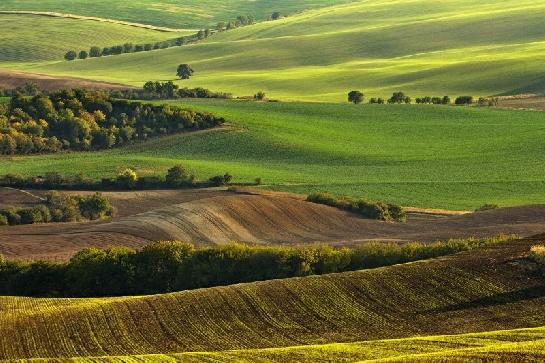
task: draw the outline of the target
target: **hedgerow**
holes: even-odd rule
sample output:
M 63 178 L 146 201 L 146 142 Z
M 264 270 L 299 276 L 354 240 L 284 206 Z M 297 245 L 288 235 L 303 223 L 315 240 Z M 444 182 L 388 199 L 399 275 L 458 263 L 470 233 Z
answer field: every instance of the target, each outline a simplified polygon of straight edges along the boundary
M 320 192 L 307 195 L 307 201 L 314 203 L 327 205 L 352 212 L 360 215 L 366 218 L 379 220 L 404 222 L 406 219 L 406 214 L 400 206 L 381 202 L 371 202 L 364 199 L 355 199 L 347 197 L 338 198 L 328 193 Z
M 495 238 L 454 240 L 429 244 L 411 243 L 402 245 L 391 243 L 371 243 L 352 248 L 335 248 L 324 245 L 301 247 L 271 246 L 251 246 L 234 243 L 223 246 L 196 249 L 193 245 L 180 242 L 159 242 L 151 244 L 138 251 L 116 247 L 106 249 L 88 248 L 79 252 L 67 263 L 34 262 L 30 263 L 7 261 L 0 257 L 0 294 L 8 295 L 76 297 L 153 294 L 247 282 L 359 270 L 433 258 L 512 240 L 514 236 L 500 236 Z
M 58 222 L 71 222 L 85 219 L 88 220 L 96 220 L 112 216 L 114 210 L 107 198 L 98 193 L 87 196 L 70 195 L 62 194 L 53 191 L 47 194 L 44 203 L 31 208 L 15 208 L 11 207 L 0 209 L 0 226 L 5 225 L 19 225 L 43 223 Z

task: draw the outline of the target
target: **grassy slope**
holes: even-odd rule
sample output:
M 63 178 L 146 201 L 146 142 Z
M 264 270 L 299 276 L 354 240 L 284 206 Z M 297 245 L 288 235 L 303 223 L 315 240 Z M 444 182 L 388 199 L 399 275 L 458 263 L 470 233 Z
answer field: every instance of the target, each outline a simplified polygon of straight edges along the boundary
M 64 54 L 69 50 L 87 50 L 94 45 L 102 47 L 122 44 L 127 42 L 138 43 L 146 43 L 175 38 L 178 34 L 150 30 L 115 24 L 90 21 L 26 15 L 6 15 L 0 14 L 0 32 L 2 36 L 2 42 L 0 42 L 0 67 L 5 67 L 11 63 L 26 62 L 63 61 Z
M 414 94 L 457 95 L 461 94 L 486 95 L 509 92 L 542 91 L 545 86 L 542 75 L 541 59 L 545 56 L 545 24 L 542 20 L 545 14 L 545 5 L 529 0 L 490 0 L 483 2 L 450 0 L 432 4 L 424 0 L 413 0 L 405 2 L 380 0 L 372 2 L 362 1 L 310 11 L 277 22 L 267 22 L 217 35 L 198 45 L 165 50 L 160 53 L 129 55 L 118 58 L 91 60 L 76 64 L 62 63 L 26 68 L 58 74 L 74 75 L 139 85 L 150 79 L 173 79 L 173 68 L 182 60 L 193 65 L 197 73 L 193 79 L 183 83 L 190 86 L 202 86 L 247 95 L 261 89 L 274 98 L 303 100 L 344 101 L 349 89 L 364 89 L 369 96 L 386 96 L 400 88 Z
M 234 175 L 236 181 L 253 181 L 255 177 L 262 177 L 267 187 L 305 193 L 316 189 L 415 206 L 459 209 L 474 208 L 488 202 L 505 206 L 543 202 L 544 165 L 543 146 L 545 114 L 536 112 L 436 106 L 358 106 L 329 104 L 265 103 L 238 101 L 192 101 L 181 103 L 197 109 L 210 111 L 225 116 L 234 126 L 234 130 L 223 130 L 169 137 L 120 149 L 101 152 L 6 158 L 0 162 L 0 174 L 12 172 L 36 176 L 54 170 L 66 173 L 82 172 L 90 176 L 114 175 L 119 168 L 130 166 L 144 173 L 155 172 L 164 173 L 168 167 L 180 162 L 190 167 L 202 178 L 228 171 Z
M 3 0 L 0 4 L 0 10 L 48 11 L 70 13 L 79 15 L 109 18 L 177 28 L 214 26 L 220 21 L 233 20 L 239 15 L 252 15 L 260 20 L 265 19 L 275 11 L 280 11 L 284 14 L 291 14 L 306 9 L 320 7 L 337 3 L 346 3 L 352 0 L 232 0 L 228 2 L 219 0 L 127 0 L 116 1 L 104 0 L 95 0 L 91 2 L 87 0 Z
M 0 297 L 0 359 L 157 354 L 222 351 L 234 349 L 255 349 L 336 343 L 436 335 L 537 327 L 545 325 L 543 279 L 527 274 L 518 266 L 506 262 L 525 253 L 535 241 L 516 241 L 491 248 L 429 261 L 349 273 L 262 282 L 144 297 L 89 299 L 42 299 Z M 405 348 L 390 349 L 392 342 L 359 343 L 361 348 L 353 346 L 300 347 L 278 352 L 255 352 L 259 357 L 271 356 L 289 357 L 293 354 L 349 354 L 355 352 L 383 357 L 414 351 L 422 353 L 438 350 L 448 353 L 466 344 L 486 345 L 482 349 L 510 347 L 501 345 L 501 341 L 536 341 L 542 330 L 532 331 L 496 333 L 485 336 L 440 337 L 409 341 Z M 249 358 L 254 352 L 226 352 L 225 356 Z M 534 351 L 543 346 L 542 340 L 534 344 Z

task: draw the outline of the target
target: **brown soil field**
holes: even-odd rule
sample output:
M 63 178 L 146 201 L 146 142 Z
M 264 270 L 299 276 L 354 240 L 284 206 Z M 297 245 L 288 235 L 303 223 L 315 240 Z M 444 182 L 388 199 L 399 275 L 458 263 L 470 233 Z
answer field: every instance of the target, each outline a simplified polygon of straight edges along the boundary
M 545 95 L 528 94 L 528 95 L 509 96 L 501 97 L 500 96 L 498 105 L 499 107 L 519 109 L 539 110 L 541 111 L 545 110 Z
M 105 89 L 128 89 L 133 87 L 125 85 L 91 80 L 68 77 L 58 77 L 47 75 L 32 73 L 10 70 L 0 69 L 0 89 L 13 89 L 24 86 L 26 82 L 31 81 L 37 84 L 41 89 L 48 90 L 52 90 L 70 88 Z
M 454 238 L 483 237 L 501 234 L 516 234 L 522 236 L 530 236 L 545 232 L 545 205 L 506 208 L 476 213 L 431 214 L 414 210 L 409 214 L 407 223 L 391 223 L 360 218 L 356 215 L 326 206 L 307 202 L 301 196 L 284 193 L 243 191 L 235 192 L 216 189 L 200 190 L 170 190 L 102 193 L 110 199 L 117 210 L 117 216 L 111 220 L 86 223 L 57 223 L 34 225 L 0 227 L 0 253 L 10 259 L 27 259 L 65 260 L 78 251 L 89 246 L 104 247 L 118 245 L 137 248 L 155 240 L 179 240 L 201 245 L 223 244 L 234 241 L 256 244 L 291 244 L 328 243 L 334 245 L 352 245 L 373 241 L 388 241 L 405 242 L 416 241 L 429 242 Z M 0 205 L 30 205 L 45 191 L 24 192 L 0 188 Z M 90 192 L 73 192 L 81 195 Z

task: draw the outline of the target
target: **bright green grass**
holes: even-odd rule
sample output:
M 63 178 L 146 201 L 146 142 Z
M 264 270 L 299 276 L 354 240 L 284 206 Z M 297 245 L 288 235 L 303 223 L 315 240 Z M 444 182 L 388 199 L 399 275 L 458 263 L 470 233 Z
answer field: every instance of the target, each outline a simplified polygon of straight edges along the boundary
M 469 361 L 473 360 L 510 361 L 535 361 L 545 359 L 545 328 L 541 328 L 508 330 L 469 334 L 434 336 L 399 339 L 365 341 L 365 342 L 299 346 L 282 348 L 238 350 L 214 352 L 180 353 L 132 356 L 90 357 L 72 358 L 69 362 L 214 362 L 218 361 L 227 362 L 252 363 L 279 362 L 309 362 L 325 361 L 329 362 L 386 361 L 404 362 L 411 361 Z
M 38 176 L 48 171 L 71 173 L 81 172 L 94 177 L 113 175 L 122 167 L 136 167 L 141 173 L 165 172 L 167 168 L 177 163 L 182 163 L 193 169 L 201 179 L 227 171 L 233 174 L 237 182 L 250 182 L 260 176 L 268 188 L 298 192 L 325 191 L 394 202 L 407 206 L 436 207 L 456 209 L 474 208 L 486 203 L 496 203 L 504 206 L 545 202 L 545 114 L 538 112 L 439 106 L 363 106 L 305 103 L 262 103 L 247 101 L 209 101 L 173 102 L 225 116 L 233 125 L 233 130 L 215 130 L 203 133 L 172 136 L 128 147 L 101 152 L 7 158 L 0 159 L 0 174 L 11 172 Z
M 0 10 L 46 11 L 70 13 L 79 15 L 101 17 L 177 28 L 214 26 L 220 21 L 233 20 L 239 15 L 251 15 L 260 20 L 265 19 L 275 11 L 280 11 L 284 14 L 291 14 L 306 9 L 332 5 L 336 3 L 346 3 L 352 0 L 231 0 L 227 1 L 217 0 L 119 0 L 115 1 L 101 0 L 2 0 L 0 4 Z
M 152 43 L 158 41 L 175 38 L 177 34 L 151 30 L 110 23 L 104 23 L 93 21 L 58 18 L 28 15 L 8 15 L 0 14 L 0 31 L 2 38 L 0 45 L 0 67 L 4 67 L 2 63 L 17 62 L 63 61 L 64 54 L 69 50 L 88 50 L 92 46 L 112 46 L 128 42 L 137 43 Z
M 545 57 L 545 4 L 529 0 L 490 0 L 483 2 L 450 0 L 432 3 L 422 0 L 406 2 L 380 0 L 372 2 L 360 0 L 352 3 L 313 10 L 275 22 L 267 22 L 218 34 L 197 45 L 173 48 L 154 53 L 136 54 L 71 63 L 63 62 L 53 64 L 19 65 L 19 68 L 61 75 L 70 75 L 136 85 L 155 79 L 165 80 L 174 78 L 176 65 L 182 62 L 192 64 L 196 71 L 195 77 L 182 83 L 188 86 L 201 86 L 242 95 L 251 95 L 262 89 L 272 98 L 315 101 L 344 102 L 350 89 L 361 89 L 369 96 L 389 96 L 393 91 L 404 90 L 413 96 L 470 94 L 478 96 L 515 92 L 544 91 L 543 61 Z

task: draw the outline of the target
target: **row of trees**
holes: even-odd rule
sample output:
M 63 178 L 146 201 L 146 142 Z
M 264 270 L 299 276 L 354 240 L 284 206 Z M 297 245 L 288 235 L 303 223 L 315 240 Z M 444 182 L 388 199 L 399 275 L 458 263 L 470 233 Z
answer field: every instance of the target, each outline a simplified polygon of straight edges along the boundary
M 369 100 L 369 104 L 408 104 L 412 103 L 412 98 L 408 96 L 403 92 L 395 92 L 389 99 L 385 100 L 382 98 L 372 98 Z M 451 105 L 451 100 L 450 96 L 436 97 L 425 96 L 427 97 L 416 98 L 415 100 L 416 104 L 424 104 L 447 105 Z M 348 102 L 356 104 L 360 104 L 364 102 L 364 93 L 360 91 L 354 90 L 348 93 Z M 481 106 L 487 105 L 490 106 L 497 106 L 499 102 L 499 98 L 495 97 L 489 98 L 480 97 L 477 104 Z M 470 105 L 475 103 L 473 96 L 460 96 L 455 99 L 454 105 Z
M 232 176 L 228 173 L 221 175 L 214 176 L 206 181 L 199 181 L 194 174 L 182 165 L 177 165 L 168 169 L 166 175 L 162 176 L 157 175 L 145 176 L 140 176 L 133 168 L 126 168 L 122 170 L 113 178 L 103 178 L 98 181 L 93 179 L 86 178 L 81 174 L 74 176 L 69 176 L 63 175 L 57 172 L 48 172 L 43 176 L 29 177 L 25 177 L 15 174 L 7 174 L 0 177 L 0 186 L 18 188 L 73 190 L 122 190 L 145 189 L 172 188 L 180 188 L 222 186 L 229 184 L 232 180 Z
M 63 222 L 69 222 L 78 221 L 83 219 L 90 220 L 95 220 L 113 216 L 114 210 L 108 199 L 99 193 L 88 196 L 82 196 L 61 194 L 57 192 L 51 192 L 46 195 L 43 203 L 30 208 L 17 208 L 11 207 L 0 209 L 0 226 L 7 225 L 33 224 L 38 223 Z
M 151 137 L 214 127 L 224 123 L 224 119 L 205 112 L 200 112 L 169 105 L 153 105 L 114 99 L 108 92 L 81 90 L 63 90 L 46 95 L 42 94 L 29 98 L 19 94 L 12 97 L 8 105 L 0 105 L 0 154 L 27 154 L 53 152 L 64 150 L 101 150 L 124 144 L 137 140 L 145 140 Z
M 65 53 L 64 59 L 68 61 L 79 59 L 95 58 L 105 56 L 109 56 L 129 53 L 144 52 L 168 48 L 176 46 L 181 46 L 189 44 L 208 38 L 216 32 L 221 32 L 231 30 L 240 27 L 255 24 L 255 19 L 253 16 L 241 15 L 234 20 L 226 22 L 219 22 L 214 29 L 207 28 L 199 30 L 197 33 L 191 35 L 153 43 L 138 44 L 128 43 L 107 47 L 102 47 L 94 46 L 87 50 L 71 50 Z M 278 18 L 280 17 L 278 12 Z
M 359 270 L 431 258 L 490 245 L 512 239 L 509 237 L 459 240 L 429 244 L 410 243 L 402 245 L 398 244 L 372 243 L 353 248 L 334 249 L 328 246 L 293 247 L 254 247 L 238 244 L 198 249 L 189 244 L 177 242 L 160 242 L 149 245 L 138 251 L 122 248 L 112 248 L 105 250 L 90 248 L 80 251 L 68 263 L 58 264 L 42 262 L 25 263 L 4 261 L 0 254 L 0 295 L 10 295 L 66 297 L 118 296 L 162 293 L 247 282 Z
M 338 198 L 328 193 L 319 192 L 308 195 L 307 201 L 314 203 L 327 205 L 358 214 L 366 218 L 387 221 L 393 221 L 404 222 L 406 219 L 406 214 L 400 206 L 381 202 L 371 202 L 364 199 L 355 199 L 347 197 Z

